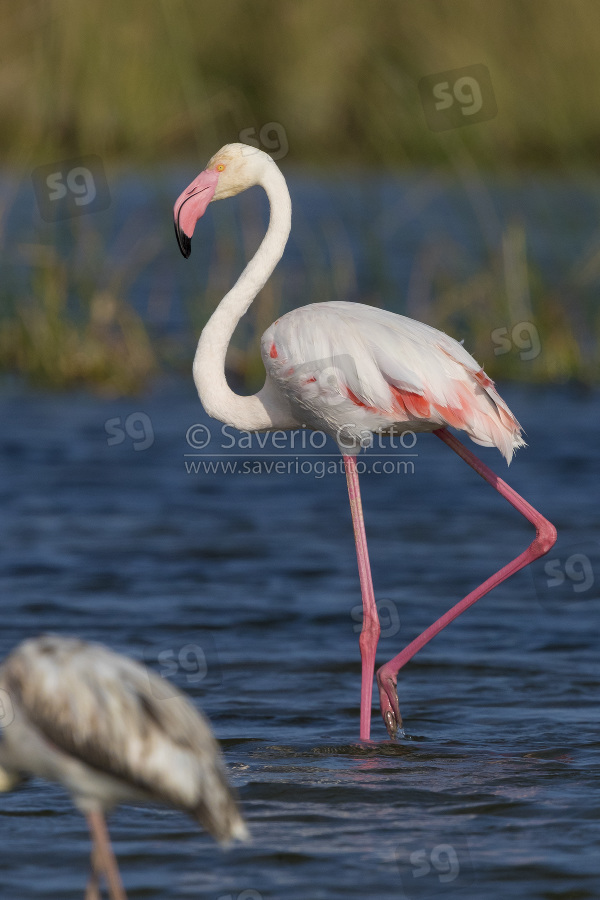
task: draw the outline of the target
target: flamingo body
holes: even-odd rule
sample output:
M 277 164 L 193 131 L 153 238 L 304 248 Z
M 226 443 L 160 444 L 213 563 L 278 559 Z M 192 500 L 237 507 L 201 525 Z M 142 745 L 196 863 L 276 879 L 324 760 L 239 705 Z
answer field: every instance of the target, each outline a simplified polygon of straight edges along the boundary
M 204 716 L 174 686 L 136 662 L 101 645 L 56 635 L 47 635 L 25 641 L 11 652 L 0 668 L 0 687 L 9 697 L 12 719 L 3 727 L 0 743 L 0 790 L 9 790 L 31 775 L 62 784 L 69 791 L 77 808 L 93 823 L 120 803 L 159 803 L 185 811 L 208 830 L 218 841 L 247 837 L 247 831 L 228 783 L 219 747 Z M 113 896 L 124 897 L 117 884 Z
M 483 370 L 461 344 L 433 327 L 391 312 L 357 303 L 337 301 L 308 305 L 289 312 L 270 326 L 262 336 L 261 351 L 267 373 L 290 405 L 292 413 L 299 422 L 332 435 L 346 453 L 358 452 L 368 441 L 367 435 L 371 432 L 433 431 L 449 425 L 462 429 L 479 445 L 498 447 L 509 463 L 514 449 L 524 445 L 520 425 Z
M 200 337 L 192 370 L 200 399 L 209 415 L 241 430 L 260 431 L 306 427 L 324 431 L 336 440 L 344 458 L 363 603 L 363 626 L 359 640 L 362 662 L 360 738 L 369 739 L 375 654 L 380 630 L 369 561 L 355 455 L 370 442 L 371 432 L 432 431 L 536 527 L 536 538 L 527 549 L 455 605 L 377 672 L 381 714 L 391 737 L 401 723 L 396 678 L 398 670 L 436 634 L 489 590 L 549 550 L 556 540 L 555 528 L 446 430 L 448 425 L 465 431 L 476 444 L 497 447 L 509 463 L 516 448 L 524 446 L 521 427 L 481 367 L 458 341 L 429 326 L 393 313 L 356 303 L 330 302 L 307 305 L 280 317 L 262 336 L 261 352 L 267 374 L 263 388 L 253 396 L 236 395 L 225 379 L 225 354 L 236 326 L 270 276 L 285 249 L 291 226 L 291 202 L 285 179 L 272 159 L 260 150 L 240 143 L 225 145 L 179 197 L 174 206 L 175 233 L 183 255 L 189 258 L 194 228 L 210 202 L 230 197 L 257 184 L 264 188 L 270 204 L 269 228 L 255 255 L 212 314 Z

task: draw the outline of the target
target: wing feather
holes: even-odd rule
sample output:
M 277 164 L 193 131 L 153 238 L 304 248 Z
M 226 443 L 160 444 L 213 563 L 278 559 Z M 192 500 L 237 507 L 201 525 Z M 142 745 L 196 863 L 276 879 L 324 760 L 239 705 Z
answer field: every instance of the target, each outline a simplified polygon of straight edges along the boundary
M 432 327 L 403 316 L 362 304 L 338 301 L 305 306 L 283 316 L 266 331 L 263 337 L 262 353 L 267 371 L 289 398 L 314 413 L 313 419 L 305 418 L 314 428 L 320 407 L 339 401 L 338 412 L 348 413 L 341 404 L 344 397 L 373 416 L 373 430 L 381 430 L 386 421 L 391 425 L 407 423 L 407 428 L 429 424 L 430 429 L 450 425 L 465 430 L 475 442 L 488 446 L 496 445 L 509 462 L 515 447 L 524 445 L 519 424 L 475 359 L 454 339 Z M 323 419 L 325 425 L 333 423 L 335 416 L 329 412 Z
M 100 645 L 53 635 L 46 635 L 21 644 L 6 660 L 1 669 L 1 681 L 35 728 L 58 749 L 98 771 L 115 777 L 147 794 L 151 798 L 185 810 L 196 818 L 218 839 L 228 839 L 240 820 L 234 796 L 228 784 L 221 753 L 207 721 L 185 696 L 172 685 L 138 663 Z

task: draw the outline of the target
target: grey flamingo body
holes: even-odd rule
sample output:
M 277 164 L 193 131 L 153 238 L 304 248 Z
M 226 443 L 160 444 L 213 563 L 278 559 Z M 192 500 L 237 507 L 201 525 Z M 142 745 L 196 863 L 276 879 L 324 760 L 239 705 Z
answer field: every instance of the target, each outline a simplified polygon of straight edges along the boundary
M 4 693 L 5 719 L 0 746 L 0 790 L 8 791 L 32 775 L 63 784 L 79 810 L 87 817 L 94 846 L 93 875 L 86 897 L 97 897 L 97 876 L 102 871 L 106 876 L 113 899 L 125 898 L 103 815 L 121 803 L 160 803 L 187 812 L 219 841 L 247 838 L 247 831 L 228 781 L 220 750 L 206 719 L 179 690 L 140 664 L 101 645 L 56 635 L 46 635 L 25 641 L 12 651 L 0 668 L 0 688 Z

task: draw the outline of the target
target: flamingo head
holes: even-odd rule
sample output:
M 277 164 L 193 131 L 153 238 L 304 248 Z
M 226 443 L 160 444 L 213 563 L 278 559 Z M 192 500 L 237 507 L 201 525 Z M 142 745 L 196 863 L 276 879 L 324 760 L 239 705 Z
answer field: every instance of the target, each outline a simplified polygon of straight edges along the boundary
M 218 200 L 233 196 L 256 184 L 260 184 L 266 167 L 274 165 L 272 159 L 264 152 L 254 147 L 240 143 L 232 143 L 224 146 L 211 158 L 206 167 L 178 198 L 174 207 L 174 221 L 176 237 L 183 256 L 189 258 L 191 251 L 191 239 L 196 223 L 204 214 L 209 203 L 214 200 Z

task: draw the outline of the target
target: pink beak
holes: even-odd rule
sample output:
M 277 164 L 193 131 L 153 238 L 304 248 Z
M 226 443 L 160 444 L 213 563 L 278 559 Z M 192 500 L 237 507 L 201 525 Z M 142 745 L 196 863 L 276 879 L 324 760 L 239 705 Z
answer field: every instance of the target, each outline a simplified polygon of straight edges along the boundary
M 216 190 L 218 179 L 218 172 L 205 170 L 199 175 L 179 197 L 174 206 L 174 221 L 176 237 L 181 251 L 184 257 L 189 258 L 191 251 L 191 238 L 193 234 L 196 222 L 202 217 Z

